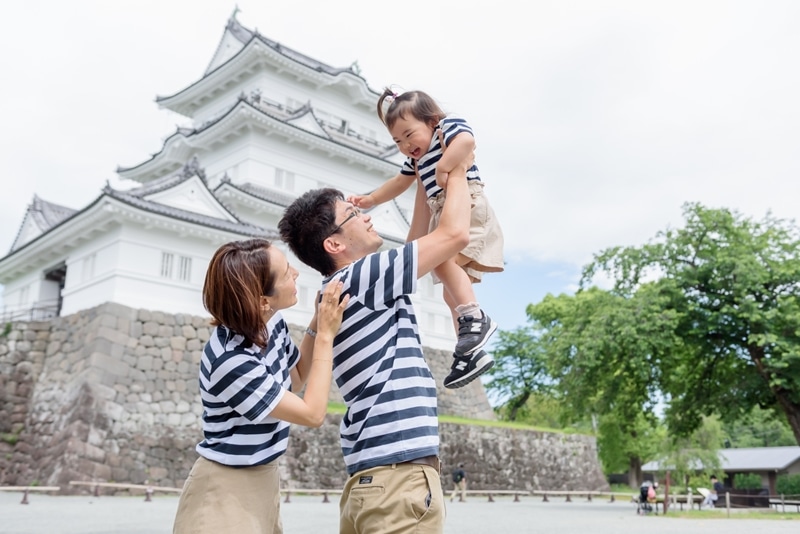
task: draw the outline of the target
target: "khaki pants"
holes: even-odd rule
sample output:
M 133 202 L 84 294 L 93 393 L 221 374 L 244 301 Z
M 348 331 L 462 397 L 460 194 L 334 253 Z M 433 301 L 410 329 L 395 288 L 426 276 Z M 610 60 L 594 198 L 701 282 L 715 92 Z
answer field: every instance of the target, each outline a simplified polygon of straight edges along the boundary
M 460 493 L 459 501 L 462 502 L 466 499 L 466 479 L 462 479 L 462 480 L 458 482 L 454 482 L 454 486 L 453 490 L 451 494 L 450 501 L 452 502 L 457 494 Z
M 428 534 L 441 534 L 443 530 L 445 513 L 442 490 L 439 473 L 432 467 L 426 465 L 402 463 L 368 469 L 355 473 L 345 484 L 340 503 L 340 534 L 401 534 L 405 533 Z
M 255 467 L 230 467 L 200 457 L 195 463 L 183 487 L 173 528 L 173 534 L 283 534 L 279 511 L 280 507 L 279 476 L 277 462 Z

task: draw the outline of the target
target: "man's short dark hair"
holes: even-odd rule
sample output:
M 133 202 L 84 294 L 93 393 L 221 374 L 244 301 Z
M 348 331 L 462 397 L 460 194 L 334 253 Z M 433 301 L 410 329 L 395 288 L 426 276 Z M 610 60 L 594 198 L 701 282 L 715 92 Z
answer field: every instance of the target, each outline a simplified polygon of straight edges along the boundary
M 287 244 L 298 259 L 319 272 L 324 276 L 332 274 L 335 270 L 335 264 L 329 254 L 325 251 L 323 243 L 336 227 L 336 202 L 345 200 L 343 194 L 338 190 L 331 188 L 311 190 L 298 197 L 285 211 L 283 216 L 279 222 L 278 227 L 282 240 Z

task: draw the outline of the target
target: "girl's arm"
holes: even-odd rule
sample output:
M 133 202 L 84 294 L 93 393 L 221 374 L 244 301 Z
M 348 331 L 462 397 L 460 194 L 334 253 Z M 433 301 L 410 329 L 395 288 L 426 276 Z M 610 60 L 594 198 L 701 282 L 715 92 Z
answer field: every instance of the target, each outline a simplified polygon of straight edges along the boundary
M 399 173 L 385 182 L 376 190 L 366 195 L 354 195 L 347 197 L 347 201 L 361 209 L 368 209 L 397 197 L 408 189 L 414 181 L 415 177 L 404 175 Z
M 431 215 L 431 211 L 427 204 L 425 189 L 420 180 L 418 178 L 416 182 L 417 187 L 414 207 L 411 224 L 407 238 L 407 243 L 415 240 L 427 234 L 430 222 Z
M 292 423 L 313 427 L 321 426 L 325 418 L 332 375 L 333 349 L 333 340 L 341 324 L 342 314 L 349 301 L 349 295 L 340 299 L 343 282 L 330 282 L 325 290 L 318 308 L 317 324 L 318 330 L 313 342 L 313 353 L 302 357 L 311 356 L 307 387 L 302 398 L 287 390 L 278 404 L 271 412 L 270 416 Z

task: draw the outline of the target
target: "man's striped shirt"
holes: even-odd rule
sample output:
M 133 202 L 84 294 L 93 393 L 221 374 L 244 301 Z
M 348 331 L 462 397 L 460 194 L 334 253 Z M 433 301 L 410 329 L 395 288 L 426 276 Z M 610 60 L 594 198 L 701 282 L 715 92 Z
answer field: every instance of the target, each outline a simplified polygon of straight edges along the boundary
M 399 248 L 368 255 L 325 279 L 322 285 L 340 279 L 345 283 L 341 294 L 350 294 L 350 300 L 340 329 L 334 341 L 334 377 L 347 406 L 340 430 L 342 451 L 349 475 L 371 467 L 391 464 L 431 455 L 438 455 L 439 443 L 435 381 L 423 356 L 416 318 L 409 295 L 417 289 L 417 244 L 415 240 Z
M 196 446 L 197 453 L 208 459 L 229 466 L 248 466 L 265 464 L 278 458 L 287 448 L 289 423 L 268 416 L 291 387 L 290 371 L 298 362 L 300 353 L 290 337 L 288 326 L 278 311 L 267 324 L 269 336 L 266 348 L 246 343 L 243 337 L 222 325 L 216 327 L 204 349 L 200 367 L 199 382 L 203 408 L 202 425 L 205 439 Z

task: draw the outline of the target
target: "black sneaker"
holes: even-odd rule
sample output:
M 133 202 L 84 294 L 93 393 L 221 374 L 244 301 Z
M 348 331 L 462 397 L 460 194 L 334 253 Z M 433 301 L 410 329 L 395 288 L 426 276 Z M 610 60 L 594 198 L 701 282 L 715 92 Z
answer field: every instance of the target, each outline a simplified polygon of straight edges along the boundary
M 492 368 L 494 361 L 492 357 L 481 349 L 470 356 L 461 356 L 457 354 L 453 354 L 454 360 L 449 374 L 444 380 L 444 387 L 451 389 L 455 389 L 465 386 L 482 374 Z
M 469 355 L 483 347 L 497 328 L 497 324 L 487 315 L 484 312 L 482 318 L 476 318 L 471 315 L 460 316 L 457 320 L 459 325 L 458 332 L 458 337 L 455 349 L 455 353 L 461 355 Z

